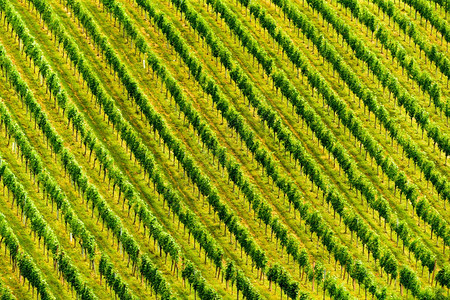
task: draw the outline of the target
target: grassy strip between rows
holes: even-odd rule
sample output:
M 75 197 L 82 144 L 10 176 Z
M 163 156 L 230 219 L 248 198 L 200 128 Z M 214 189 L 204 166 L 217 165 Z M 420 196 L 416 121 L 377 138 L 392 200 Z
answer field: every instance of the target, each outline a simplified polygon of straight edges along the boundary
M 0 282 L 0 299 L 3 300 L 13 300 L 17 299 L 11 291 L 8 286 L 7 286 L 2 282 Z M 0 230 L 7 230 L 5 225 L 5 227 L 1 227 L 2 229 Z

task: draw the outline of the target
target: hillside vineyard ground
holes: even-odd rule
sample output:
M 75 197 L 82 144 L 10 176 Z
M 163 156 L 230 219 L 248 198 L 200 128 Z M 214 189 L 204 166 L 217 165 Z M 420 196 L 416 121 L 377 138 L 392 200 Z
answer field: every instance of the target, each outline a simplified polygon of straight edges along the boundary
M 0 0 L 0 289 L 0 299 L 370 299 L 449 299 L 450 284 L 450 86 L 450 21 L 448 0 Z

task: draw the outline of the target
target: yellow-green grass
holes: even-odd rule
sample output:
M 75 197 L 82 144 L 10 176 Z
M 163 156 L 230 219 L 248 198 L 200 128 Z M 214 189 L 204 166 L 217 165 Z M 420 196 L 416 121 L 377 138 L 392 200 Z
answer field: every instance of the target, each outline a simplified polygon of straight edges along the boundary
M 414 7 L 410 7 L 408 4 L 403 1 L 396 1 L 395 3 L 396 8 L 401 10 L 403 13 L 408 15 L 416 24 L 420 26 L 419 28 L 420 32 L 424 35 L 437 46 L 440 46 L 441 49 L 447 51 L 448 49 L 448 44 L 445 40 L 445 38 L 441 40 L 441 34 L 435 28 L 431 26 L 430 22 L 426 22 L 426 18 L 422 18 L 418 11 L 416 16 L 416 13 Z M 448 27 L 449 22 L 448 15 L 445 19 L 445 11 L 439 8 L 433 10 L 433 14 L 438 16 L 442 20 L 446 22 Z M 433 8 L 435 8 L 435 4 L 431 2 L 427 2 Z

